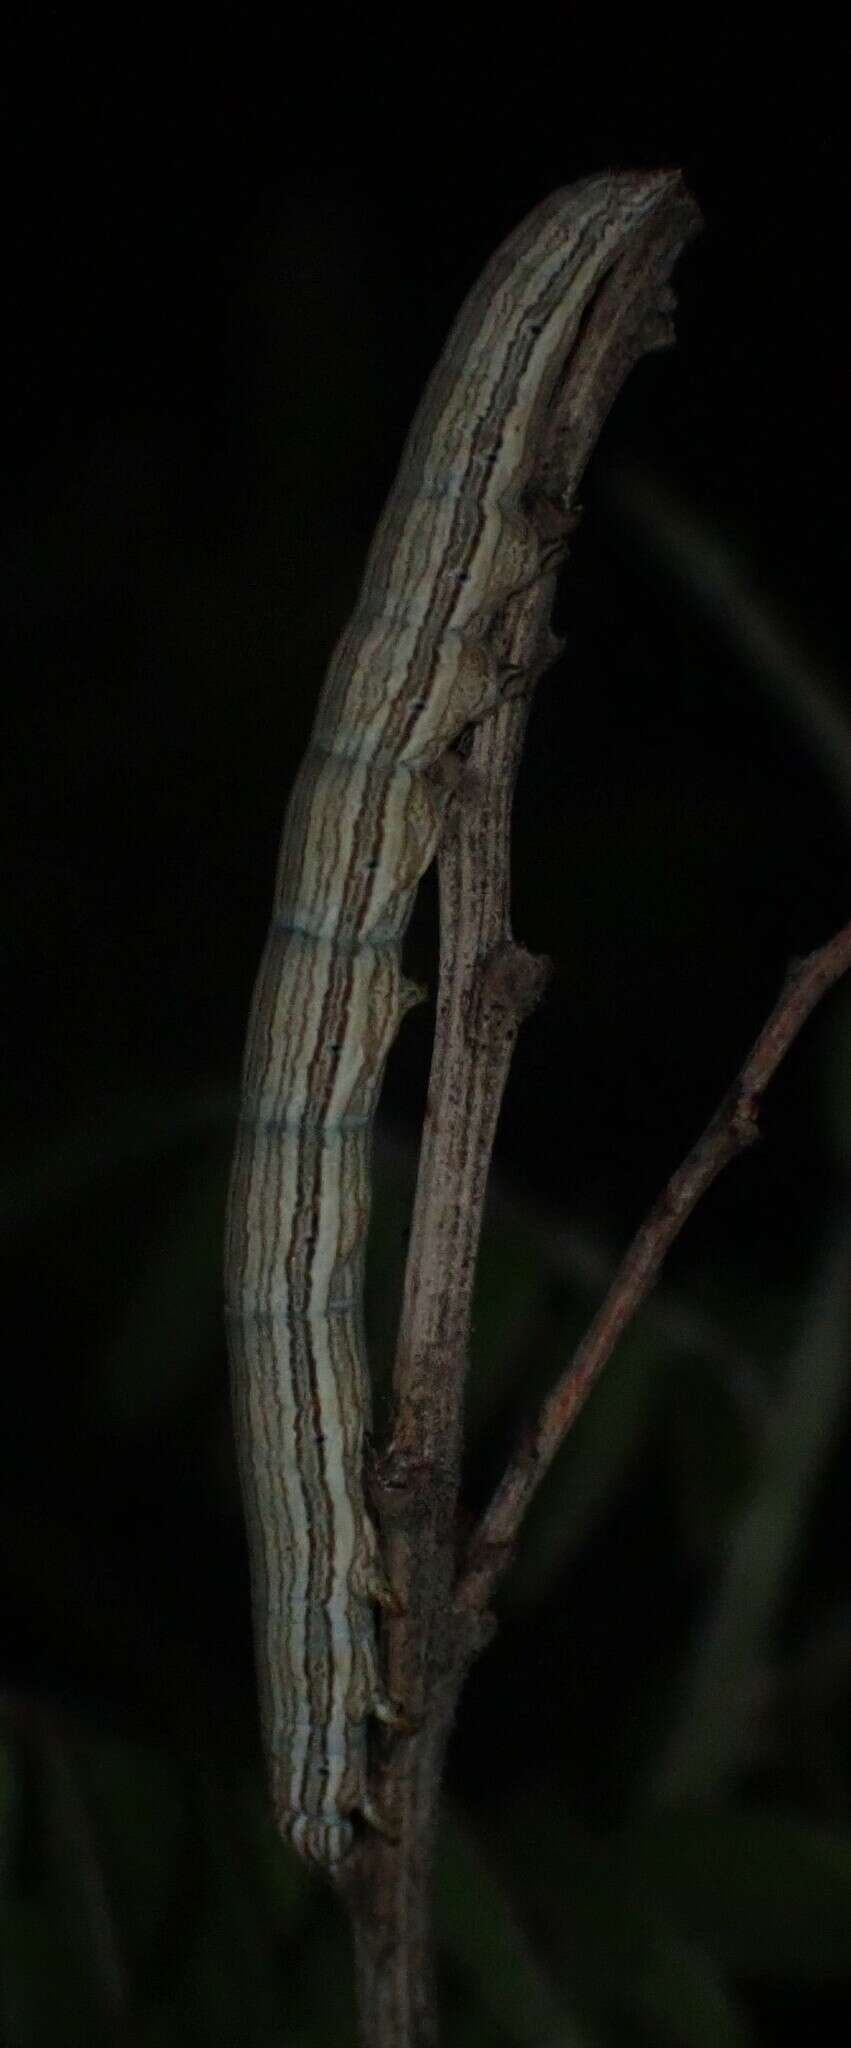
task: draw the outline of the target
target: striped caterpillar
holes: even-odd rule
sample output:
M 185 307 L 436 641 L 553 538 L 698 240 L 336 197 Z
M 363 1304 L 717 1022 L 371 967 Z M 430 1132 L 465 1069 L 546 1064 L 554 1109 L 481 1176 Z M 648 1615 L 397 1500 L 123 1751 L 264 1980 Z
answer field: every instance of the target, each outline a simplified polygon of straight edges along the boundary
M 397 478 L 371 546 L 357 605 L 335 648 L 284 824 L 271 925 L 253 998 L 228 1211 L 226 1289 L 238 1462 L 248 1530 L 261 1722 L 277 1825 L 306 1859 L 334 1870 L 353 1844 L 353 1815 L 381 1826 L 366 1782 L 368 1718 L 395 1718 L 378 1674 L 374 1604 L 391 1602 L 365 1497 L 363 1458 L 371 1405 L 362 1316 L 363 1259 L 370 1203 L 369 1162 L 372 1121 L 388 1049 L 414 992 L 400 972 L 401 946 L 417 885 L 436 851 L 449 784 L 438 768 L 466 728 L 493 709 L 513 678 L 495 652 L 494 625 L 510 596 L 552 570 L 552 560 L 522 503 L 540 427 L 587 310 L 628 241 L 666 197 L 675 174 L 601 175 L 549 196 L 492 257 L 458 316 L 414 418 Z

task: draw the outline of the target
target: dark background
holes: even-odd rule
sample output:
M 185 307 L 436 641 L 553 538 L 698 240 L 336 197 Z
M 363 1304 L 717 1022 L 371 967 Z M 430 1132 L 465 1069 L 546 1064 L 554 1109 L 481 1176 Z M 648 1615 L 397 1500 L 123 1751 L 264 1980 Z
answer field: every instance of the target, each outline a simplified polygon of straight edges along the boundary
M 851 731 L 843 630 L 847 588 L 847 51 L 817 12 L 784 29 L 716 15 L 685 27 L 565 7 L 522 17 L 290 12 L 275 29 L 246 13 L 122 23 L 120 37 L 68 13 L 26 14 L 8 38 L 2 602 L 8 647 L 2 820 L 8 970 L 4 1198 L 9 1247 L 2 1526 L 8 1723 L 6 2032 L 14 2048 L 63 2040 L 304 2042 L 352 2035 L 345 1958 L 332 1906 L 267 1835 L 258 1787 L 244 1553 L 231 1456 L 217 1265 L 240 1050 L 286 796 L 413 405 L 461 298 L 495 244 L 552 187 L 604 167 L 681 166 L 706 224 L 677 269 L 679 347 L 634 372 L 595 457 L 557 614 L 567 651 L 540 686 L 517 796 L 515 913 L 517 936 L 555 959 L 553 990 L 522 1036 L 505 1106 L 474 1346 L 468 1496 L 482 1497 L 524 1408 L 579 1334 L 608 1267 L 732 1077 L 794 957 L 847 917 Z M 457 1730 L 449 1792 L 465 1843 L 446 1852 L 445 1997 L 455 2039 L 534 2040 L 552 2040 L 768 2042 L 841 2021 L 851 1948 L 848 1708 L 846 1288 L 850 998 L 841 988 L 811 1023 L 770 1093 L 762 1143 L 713 1191 L 671 1259 L 667 1326 L 642 1324 L 622 1391 L 567 1451 Z M 775 1576 L 761 1622 L 745 1597 L 727 1678 L 760 1699 L 734 1763 L 690 1780 L 682 1811 L 719 1828 L 706 1851 L 639 1842 L 635 1821 L 737 1540 Z M 370 1294 L 376 1358 L 386 1364 L 432 1016 L 406 1022 L 383 1097 Z M 766 1417 L 790 1448 L 764 1544 L 746 1545 L 766 1469 Z M 435 983 L 435 904 L 426 884 L 409 939 L 410 972 Z M 816 1360 L 800 1427 L 783 1392 L 810 1343 Z M 591 1884 L 581 1940 L 570 1917 L 594 1856 L 615 1855 Z M 643 1923 L 651 1849 L 665 1928 Z M 689 1855 L 717 1886 L 682 1905 Z

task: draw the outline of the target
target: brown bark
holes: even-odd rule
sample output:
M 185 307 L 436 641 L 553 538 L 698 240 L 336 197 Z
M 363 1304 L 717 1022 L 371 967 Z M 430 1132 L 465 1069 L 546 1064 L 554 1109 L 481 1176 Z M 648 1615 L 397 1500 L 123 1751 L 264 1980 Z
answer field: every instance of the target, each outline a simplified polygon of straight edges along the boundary
M 426 2048 L 438 2039 L 430 1908 L 430 1875 L 443 1757 L 459 1692 L 470 1663 L 491 1627 L 468 1570 L 461 1599 L 457 1598 L 456 1518 L 460 1475 L 463 1395 L 473 1282 L 489 1165 L 500 1103 L 520 1022 L 543 991 L 549 969 L 512 939 L 509 910 L 511 806 L 531 690 L 558 649 L 549 625 L 557 565 L 576 519 L 575 493 L 598 433 L 630 369 L 643 353 L 672 341 L 669 275 L 681 249 L 700 222 L 680 179 L 672 178 L 667 200 L 610 271 L 587 314 L 540 429 L 525 506 L 538 531 L 546 574 L 510 599 L 494 623 L 491 645 L 516 674 L 512 698 L 475 728 L 467 758 L 450 763 L 455 790 L 439 852 L 440 968 L 435 1039 L 395 1369 L 393 1437 L 375 1473 L 374 1495 L 399 1612 L 383 1618 L 387 1689 L 400 1704 L 407 1726 L 379 1736 L 374 1789 L 390 1833 L 367 1833 L 337 1879 L 353 1923 L 362 2037 L 368 2048 Z

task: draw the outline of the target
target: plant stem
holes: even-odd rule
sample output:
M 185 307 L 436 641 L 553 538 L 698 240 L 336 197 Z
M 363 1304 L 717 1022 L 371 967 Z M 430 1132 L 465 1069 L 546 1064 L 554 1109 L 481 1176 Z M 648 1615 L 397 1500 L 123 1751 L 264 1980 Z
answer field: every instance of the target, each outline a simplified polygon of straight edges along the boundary
M 399 1611 L 383 1620 L 386 1683 L 408 1725 L 380 1738 L 373 1785 L 389 1834 L 370 1832 L 343 1865 L 337 1881 L 353 1923 L 362 2037 L 367 2048 L 432 2048 L 438 2037 L 429 1893 L 440 1780 L 448 1735 L 466 1670 L 492 1628 L 482 1603 L 454 1599 L 464 1384 L 472 1293 L 488 1171 L 499 1108 L 519 1025 L 543 990 L 549 967 L 513 941 L 509 918 L 511 805 L 531 691 L 558 648 L 549 627 L 556 568 L 576 519 L 575 492 L 599 431 L 631 367 L 645 351 L 671 342 L 669 274 L 682 247 L 699 226 L 699 215 L 677 175 L 672 173 L 665 202 L 609 271 L 589 309 L 539 426 L 522 511 L 537 533 L 543 573 L 504 604 L 488 636 L 491 649 L 515 674 L 514 695 L 474 728 L 470 746 L 442 764 L 456 788 L 439 849 L 440 969 L 434 1049 L 394 1376 L 395 1418 L 391 1441 L 376 1468 L 372 1491 L 382 1524 L 384 1551 Z

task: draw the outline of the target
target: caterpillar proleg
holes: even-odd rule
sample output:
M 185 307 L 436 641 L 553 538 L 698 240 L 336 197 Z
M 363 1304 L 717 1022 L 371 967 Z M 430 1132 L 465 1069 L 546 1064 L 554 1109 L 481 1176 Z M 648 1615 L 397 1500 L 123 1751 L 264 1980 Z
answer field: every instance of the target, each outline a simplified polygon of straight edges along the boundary
M 357 605 L 332 654 L 310 741 L 287 808 L 269 931 L 249 1021 L 227 1226 L 226 1291 L 237 1449 L 249 1539 L 257 1669 L 264 1744 L 277 1825 L 305 1858 L 333 1870 L 352 1846 L 356 1816 L 378 1822 L 367 1786 L 367 1733 L 370 1716 L 392 1717 L 378 1672 L 374 1607 L 389 1597 L 365 1497 L 363 1458 L 371 1405 L 362 1313 L 363 1259 L 369 1212 L 371 1127 L 387 1053 L 413 992 L 401 972 L 401 947 L 417 885 L 436 851 L 450 781 L 433 771 L 467 726 L 489 714 L 512 679 L 494 653 L 493 624 L 513 592 L 552 571 L 552 560 L 523 505 L 537 431 L 589 307 L 628 241 L 665 198 L 676 173 L 604 174 L 551 194 L 495 253 L 460 311 L 415 415 L 397 477 L 370 549 Z

